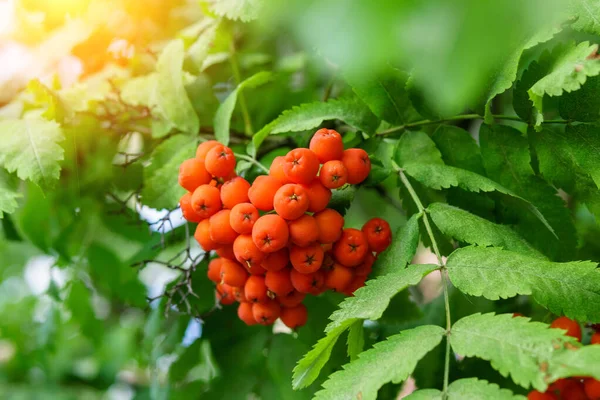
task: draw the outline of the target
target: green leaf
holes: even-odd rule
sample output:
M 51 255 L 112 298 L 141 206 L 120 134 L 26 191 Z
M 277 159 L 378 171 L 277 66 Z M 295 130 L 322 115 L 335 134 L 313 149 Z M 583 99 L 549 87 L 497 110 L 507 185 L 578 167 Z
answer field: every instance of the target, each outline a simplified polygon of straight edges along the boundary
M 196 138 L 184 135 L 176 135 L 159 144 L 153 152 L 149 163 L 144 169 L 144 187 L 142 191 L 142 200 L 143 204 L 159 209 L 172 209 L 176 207 L 180 198 L 185 192 L 178 184 L 178 175 L 179 165 L 185 160 L 194 156 L 196 145 Z
M 440 125 L 435 131 L 431 137 L 442 156 L 444 163 L 451 166 L 468 170 L 481 175 L 485 175 L 485 171 L 483 167 L 482 159 L 479 147 L 474 139 L 469 132 L 456 126 L 448 125 Z
M 194 71 L 203 71 L 203 65 L 209 53 L 212 44 L 216 38 L 219 27 L 219 21 L 214 21 L 207 18 L 200 23 L 205 23 L 203 31 L 197 35 L 196 40 L 191 44 L 187 50 L 187 55 L 193 64 Z
M 283 112 L 279 117 L 264 127 L 253 136 L 252 143 L 256 151 L 269 134 L 304 131 L 318 127 L 323 121 L 337 119 L 342 121 L 358 129 L 368 133 L 373 133 L 377 127 L 379 122 L 377 118 L 362 101 L 353 97 L 329 100 L 328 102 L 320 102 L 306 103 Z
M 237 100 L 238 93 L 245 88 L 254 88 L 270 81 L 273 77 L 271 72 L 261 71 L 241 82 L 228 96 L 218 108 L 214 118 L 215 139 L 225 145 L 229 145 L 229 132 L 230 122 Z
M 394 156 L 394 159 L 399 166 L 403 167 L 407 164 L 411 163 L 438 164 L 444 164 L 441 153 L 437 148 L 435 144 L 429 136 L 423 132 L 419 131 L 408 131 L 403 134 L 398 141 Z
M 248 22 L 258 18 L 264 5 L 264 0 L 218 0 L 212 3 L 211 10 L 218 15 L 233 20 L 240 20 L 243 22 Z
M 548 329 L 549 325 L 538 322 L 531 322 L 529 318 L 515 317 L 511 314 L 494 315 L 493 313 L 483 314 L 478 313 L 462 318 L 453 325 L 450 340 L 451 345 L 454 351 L 462 356 L 482 358 L 491 362 L 492 367 L 500 372 L 505 377 L 510 375 L 514 382 L 526 388 L 531 386 L 540 391 L 544 391 L 548 385 L 545 377 L 548 367 L 556 353 L 561 353 L 579 345 L 574 338 L 564 335 L 564 331 L 556 329 Z
M 413 214 L 403 227 L 399 228 L 392 238 L 392 242 L 388 249 L 379 256 L 374 266 L 374 271 L 376 276 L 381 276 L 389 273 L 398 271 L 404 268 L 410 263 L 416 252 L 419 240 L 419 226 L 418 221 L 422 214 Z
M 319 373 L 329 359 L 334 346 L 341 334 L 353 324 L 356 320 L 347 320 L 336 328 L 327 332 L 326 336 L 320 339 L 306 355 L 299 361 L 294 369 L 292 382 L 294 390 L 307 387 L 317 379 Z
M 15 119 L 0 120 L 0 165 L 4 166 L 11 173 L 16 171 L 18 178 L 31 181 L 43 187 L 52 187 L 59 177 L 60 173 L 60 161 L 64 159 L 64 150 L 58 143 L 64 139 L 61 128 L 56 122 L 43 119 L 24 118 L 19 120 Z
M 152 95 L 151 102 L 156 105 L 158 114 L 165 120 L 166 128 L 159 131 L 153 131 L 153 136 L 157 137 L 161 137 L 167 134 L 174 128 L 179 131 L 194 134 L 198 134 L 200 122 L 188 97 L 184 86 L 183 77 L 184 45 L 182 40 L 174 40 L 165 47 L 158 60 L 157 65 L 157 71 L 158 75 L 156 88 Z
M 598 47 L 597 45 L 590 45 L 589 42 L 582 42 L 576 46 L 572 44 L 556 58 L 545 76 L 536 82 L 528 91 L 529 97 L 533 103 L 534 107 L 539 111 L 536 121 L 536 125 L 542 124 L 543 118 L 541 113 L 543 110 L 543 106 L 542 102 L 544 95 L 554 96 L 558 96 L 562 95 L 564 91 L 571 92 L 579 89 L 585 82 L 588 77 L 595 76 L 600 74 L 600 60 L 590 57 L 596 54 Z
M 466 170 L 444 165 L 432 164 L 423 164 L 416 163 L 403 166 L 405 172 L 410 176 L 426 186 L 438 190 L 445 189 L 451 187 L 459 187 L 465 190 L 476 192 L 497 192 L 508 196 L 523 204 L 530 212 L 544 224 L 549 231 L 553 233 L 553 229 L 536 207 L 526 200 L 497 183 L 485 177 Z
M 590 0 L 570 0 L 568 11 L 575 20 L 571 25 L 573 29 L 591 34 L 600 35 L 600 20 L 598 16 L 600 15 L 600 3 Z
M 576 162 L 584 171 L 590 175 L 595 182 L 598 188 L 600 188 L 600 127 L 594 125 L 582 124 L 580 125 L 567 126 L 565 130 L 565 134 L 572 154 Z
M 355 185 L 349 185 L 341 188 L 332 190 L 332 196 L 330 201 L 327 207 L 338 211 L 341 215 L 345 215 L 347 210 L 351 205 L 354 199 L 357 190 Z
M 480 132 L 480 142 L 485 168 L 489 177 L 533 204 L 543 215 L 556 234 L 547 233 L 542 224 L 531 215 L 517 210 L 516 218 L 518 222 L 515 229 L 525 237 L 530 243 L 552 259 L 561 260 L 572 259 L 576 244 L 576 234 L 572 217 L 563 200 L 557 196 L 557 191 L 541 179 L 534 173 L 531 163 L 530 147 L 528 142 L 519 131 L 509 126 L 493 125 L 482 125 Z M 516 217 L 509 215 L 507 219 L 512 222 Z
M 360 99 L 366 104 L 377 117 L 392 124 L 401 124 L 405 122 L 407 115 L 411 109 L 411 105 L 406 88 L 406 84 L 408 79 L 408 74 L 390 66 L 386 66 L 381 72 L 368 74 L 350 72 L 345 74 L 346 80 Z
M 361 320 L 356 320 L 350 327 L 348 334 L 347 343 L 347 349 L 348 355 L 351 361 L 354 361 L 363 350 L 365 342 L 364 336 L 363 321 Z
M 461 242 L 483 246 L 494 246 L 540 258 L 546 258 L 534 248 L 518 234 L 507 226 L 498 224 L 492 222 L 463 210 L 444 203 L 433 203 L 428 206 L 427 212 L 431 217 L 434 223 L 441 232 Z
M 11 176 L 4 171 L 0 169 L 0 219 L 4 218 L 3 217 L 4 213 L 10 214 L 16 210 L 18 206 L 17 199 L 23 196 L 18 192 L 17 184 L 17 180 L 12 176 Z
M 600 90 L 600 76 L 588 78 L 583 86 L 578 90 L 571 92 L 564 93 L 559 99 L 559 110 L 560 116 L 567 120 L 590 122 L 597 121 L 600 117 L 600 97 L 596 95 Z
M 348 297 L 340 304 L 339 309 L 332 314 L 330 318 L 332 321 L 326 328 L 326 332 L 334 331 L 337 327 L 344 325 L 348 320 L 352 320 L 357 318 L 375 320 L 379 319 L 387 307 L 391 299 L 398 293 L 411 285 L 415 285 L 420 282 L 423 277 L 429 273 L 439 268 L 437 265 L 429 264 L 416 264 L 399 270 L 367 281 L 365 286 L 357 290 L 352 297 Z
M 502 389 L 496 384 L 475 378 L 459 379 L 451 383 L 448 388 L 448 399 L 475 400 L 483 399 L 490 400 L 526 400 L 525 396 L 519 395 L 514 395 L 509 389 Z
M 408 396 L 403 399 L 405 400 L 443 400 L 442 393 L 440 390 L 434 389 L 422 389 L 414 392 Z
M 559 378 L 578 376 L 592 377 L 600 381 L 600 345 L 588 345 L 572 350 L 559 352 L 553 356 L 548 372 L 548 381 L 552 382 Z
M 69 293 L 65 300 L 66 307 L 71 311 L 73 320 L 80 325 L 82 333 L 88 337 L 97 341 L 101 340 L 103 333 L 103 323 L 96 318 L 91 301 L 91 295 L 89 290 L 80 280 L 76 280 L 71 283 Z
M 447 265 L 450 278 L 456 287 L 467 294 L 484 297 L 493 300 L 512 297 L 519 295 L 532 295 L 535 300 L 555 314 L 563 314 L 571 318 L 583 321 L 600 322 L 600 308 L 596 306 L 600 300 L 600 270 L 595 262 L 583 261 L 557 263 L 509 251 L 493 248 L 470 247 L 455 250 L 449 257 Z
M 414 370 L 419 360 L 440 343 L 445 333 L 444 329 L 438 326 L 424 325 L 389 337 L 386 341 L 375 344 L 373 348 L 360 354 L 357 360 L 343 366 L 343 370 L 333 373 L 323 385 L 323 389 L 315 394 L 315 399 L 354 400 L 352 399 L 372 400 L 376 399 L 379 388 L 388 382 L 399 383 L 405 380 Z

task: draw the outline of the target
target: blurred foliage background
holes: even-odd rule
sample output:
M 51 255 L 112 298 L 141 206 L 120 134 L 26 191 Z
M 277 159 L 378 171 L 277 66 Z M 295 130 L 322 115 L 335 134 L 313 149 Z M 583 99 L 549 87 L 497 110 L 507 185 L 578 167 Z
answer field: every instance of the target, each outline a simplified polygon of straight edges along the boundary
M 18 208 L 2 217 L 0 235 L 0 397 L 11 399 L 246 399 L 308 399 L 325 376 L 348 360 L 343 343 L 337 344 L 320 380 L 305 391 L 291 391 L 291 369 L 321 336 L 328 317 L 341 299 L 333 294 L 311 299 L 309 324 L 293 334 L 281 328 L 245 327 L 235 318 L 235 309 L 215 307 L 213 288 L 205 277 L 206 262 L 176 206 L 182 193 L 176 182 L 178 163 L 192 155 L 199 137 L 208 138 L 223 132 L 236 152 L 254 154 L 264 165 L 296 145 L 306 145 L 313 130 L 271 136 L 249 145 L 250 137 L 294 105 L 332 99 L 350 102 L 373 77 L 403 82 L 408 96 L 391 99 L 396 109 L 372 109 L 384 122 L 359 110 L 342 123 L 325 123 L 342 131 L 346 144 L 368 148 L 379 160 L 381 178 L 357 190 L 346 214 L 347 226 L 360 227 L 369 217 L 384 216 L 396 231 L 407 221 L 395 179 L 386 176 L 395 141 L 370 141 L 358 132 L 370 127 L 381 131 L 424 119 L 441 119 L 468 112 L 491 118 L 492 114 L 514 115 L 512 83 L 524 75 L 529 65 L 560 43 L 598 42 L 599 2 L 547 0 L 520 1 L 442 0 L 327 0 L 313 1 L 219 0 L 212 2 L 180 0 L 18 0 L 0 2 L 9 17 L 4 17 L 0 42 L 0 120 L 30 119 L 48 149 L 42 156 L 45 170 L 22 172 L 36 183 L 17 183 L 16 174 L 1 171 L 0 185 L 19 189 Z M 443 323 L 443 308 L 436 281 L 397 297 L 380 322 L 367 325 L 367 345 L 401 329 L 425 322 Z M 567 249 L 556 250 L 555 259 L 578 257 L 600 261 L 600 232 L 590 205 L 572 202 L 573 221 L 562 231 Z M 548 321 L 548 313 L 524 298 L 495 302 L 451 292 L 455 318 L 477 311 L 518 311 Z M 439 387 L 443 356 L 439 348 L 427 356 L 414 375 L 420 387 Z M 477 374 L 516 391 L 523 391 L 478 360 L 469 360 L 453 368 L 454 378 Z M 225 128 L 214 119 L 220 104 L 236 90 L 238 106 L 230 111 L 231 125 Z M 544 97 L 544 117 L 559 115 L 559 103 Z M 389 384 L 380 390 L 381 399 L 396 398 L 400 386 Z M 176 285 L 184 275 L 200 298 L 191 297 Z M 3 124 L 0 141 L 18 132 L 21 126 Z M 252 164 L 239 162 L 238 169 L 251 177 L 260 173 Z M 342 119 L 333 101 L 331 110 L 319 121 Z M 475 134 L 479 122 L 468 119 L 459 125 Z M 240 83 L 262 71 L 269 71 L 257 82 Z M 597 118 L 600 106 L 594 99 L 589 111 Z M 599 81 L 595 77 L 586 86 L 592 93 Z M 534 113 L 526 107 L 520 118 L 529 119 Z M 195 270 L 189 277 L 183 270 L 194 262 Z M 171 289 L 172 303 L 160 294 Z

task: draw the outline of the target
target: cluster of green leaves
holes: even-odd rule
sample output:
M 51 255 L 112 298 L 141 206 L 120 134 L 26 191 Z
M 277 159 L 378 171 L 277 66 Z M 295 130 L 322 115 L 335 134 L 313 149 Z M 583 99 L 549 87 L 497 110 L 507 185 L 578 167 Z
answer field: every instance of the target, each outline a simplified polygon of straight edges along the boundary
M 410 399 L 518 399 L 529 388 L 543 390 L 557 377 L 600 376 L 600 347 L 582 345 L 547 325 L 553 315 L 565 315 L 584 323 L 600 323 L 600 126 L 600 104 L 596 95 L 600 77 L 598 9 L 590 9 L 586 0 L 570 0 L 567 7 L 551 7 L 547 1 L 483 3 L 476 0 L 462 0 L 450 7 L 442 0 L 423 5 L 406 2 L 341 2 L 287 2 L 285 9 L 261 0 L 221 0 L 202 8 L 182 2 L 161 10 L 155 21 L 170 21 L 158 39 L 135 44 L 136 53 L 126 66 L 108 64 L 69 87 L 32 81 L 12 103 L 0 110 L 0 291 L 1 329 L 0 379 L 14 386 L 10 395 L 41 396 L 87 389 L 96 398 L 126 375 L 141 398 L 188 398 L 200 394 L 209 398 L 283 398 L 354 399 L 395 398 L 403 381 L 413 375 L 418 389 Z M 360 227 L 369 217 L 385 217 L 396 231 L 390 248 L 378 257 L 371 279 L 350 298 L 329 295 L 307 300 L 310 321 L 294 335 L 241 324 L 232 309 L 214 309 L 214 291 L 205 276 L 206 261 L 192 265 L 179 256 L 200 251 L 190 238 L 191 225 L 172 227 L 159 218 L 148 233 L 139 208 L 175 210 L 183 191 L 177 184 L 178 164 L 192 156 L 199 141 L 215 138 L 241 154 L 236 171 L 251 181 L 276 156 L 308 143 L 311 132 L 324 125 L 341 131 L 346 147 L 362 147 L 371 155 L 373 170 L 363 186 L 336 190 L 330 206 L 345 214 L 347 226 Z M 189 286 L 196 296 L 157 300 L 148 311 L 145 285 L 166 272 L 174 282 L 193 268 Z M 49 256 L 56 271 L 42 296 L 29 290 L 23 277 L 40 256 Z M 184 340 L 191 307 L 204 317 L 200 337 L 190 342 Z M 411 264 L 420 242 L 434 250 L 436 264 Z M 431 300 L 419 288 L 441 274 L 444 295 Z M 90 41 L 90 30 L 64 25 L 72 43 Z M 517 310 L 529 317 L 511 318 Z M 147 266 L 140 273 L 132 265 Z M 39 385 L 28 392 L 27 383 Z M 167 305 L 172 315 L 162 316 Z

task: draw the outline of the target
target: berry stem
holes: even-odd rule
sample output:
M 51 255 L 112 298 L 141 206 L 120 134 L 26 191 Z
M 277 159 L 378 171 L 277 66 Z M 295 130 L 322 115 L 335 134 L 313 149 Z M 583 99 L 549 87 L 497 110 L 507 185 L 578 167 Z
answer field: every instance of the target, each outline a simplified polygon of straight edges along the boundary
M 234 153 L 235 157 L 249 162 L 255 165 L 264 172 L 268 174 L 269 173 L 269 169 L 262 165 L 260 162 L 253 158 L 244 154 Z
M 248 109 L 245 97 L 243 90 L 239 90 L 238 95 L 238 99 L 244 121 L 245 130 L 245 134 L 252 137 L 253 133 L 252 121 Z M 241 75 L 238 63 L 236 50 L 234 40 L 232 39 L 230 47 L 231 52 L 230 59 L 233 74 L 238 86 L 242 82 Z
M 442 280 L 445 307 L 446 321 L 446 344 L 445 361 L 443 383 L 443 388 L 442 399 L 447 399 L 447 392 L 449 381 L 450 357 L 450 343 L 449 339 L 451 332 L 451 318 L 448 287 L 448 281 L 445 264 L 443 260 L 436 241 L 427 215 L 427 211 L 424 207 L 420 199 L 402 169 L 399 169 L 398 173 L 401 180 L 407 189 L 411 197 L 415 203 L 421 215 L 428 235 L 432 244 L 432 247 L 438 261 L 439 269 Z
M 402 131 L 410 128 L 440 124 L 447 122 L 480 119 L 484 119 L 484 116 L 477 114 L 463 114 L 437 120 L 421 120 L 390 128 L 386 130 L 377 133 L 377 135 L 384 136 L 393 133 Z M 516 116 L 502 115 L 492 115 L 494 119 L 507 120 L 525 123 L 529 123 Z M 547 120 L 542 122 L 545 124 L 566 124 L 572 122 L 567 120 Z

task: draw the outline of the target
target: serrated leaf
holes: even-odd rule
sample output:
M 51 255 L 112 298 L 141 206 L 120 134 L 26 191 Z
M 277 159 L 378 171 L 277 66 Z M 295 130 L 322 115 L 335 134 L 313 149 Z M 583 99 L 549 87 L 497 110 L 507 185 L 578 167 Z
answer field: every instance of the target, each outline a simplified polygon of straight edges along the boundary
M 536 82 L 528 91 L 529 96 L 534 106 L 539 112 L 536 119 L 536 125 L 540 125 L 543 120 L 542 112 L 543 108 L 542 100 L 544 95 L 554 96 L 558 96 L 562 95 L 564 91 L 571 92 L 579 89 L 585 82 L 588 77 L 595 76 L 600 74 L 600 61 L 594 57 L 598 49 L 598 45 L 590 45 L 589 42 L 582 42 L 576 46 L 573 44 L 569 46 L 568 51 L 563 52 L 559 57 L 557 57 L 545 76 Z
M 590 122 L 597 121 L 600 117 L 600 97 L 596 95 L 600 90 L 600 76 L 588 78 L 583 86 L 578 90 L 571 92 L 564 93 L 559 99 L 559 112 L 561 117 L 567 120 Z
M 176 207 L 180 198 L 186 191 L 178 185 L 178 177 L 179 165 L 185 160 L 194 156 L 196 145 L 196 138 L 184 135 L 176 135 L 163 142 L 155 148 L 150 159 L 150 163 L 144 168 L 144 187 L 142 191 L 142 203 L 148 206 L 159 209 L 171 209 Z
M 426 186 L 437 190 L 446 189 L 452 187 L 459 187 L 465 190 L 476 192 L 497 192 L 509 196 L 523 204 L 531 213 L 543 223 L 550 232 L 554 233 L 553 229 L 537 208 L 528 201 L 519 196 L 497 183 L 485 177 L 466 170 L 445 165 L 412 163 L 414 164 L 403 165 L 404 172 Z
M 432 220 L 441 232 L 461 242 L 483 246 L 494 246 L 540 258 L 546 258 L 540 253 L 518 234 L 507 226 L 498 224 L 492 222 L 461 209 L 444 203 L 433 203 L 428 206 L 427 213 L 431 216 Z
M 552 235 L 544 230 L 542 224 L 530 215 L 516 210 L 518 222 L 515 229 L 525 237 L 530 243 L 552 259 L 559 260 L 565 260 L 572 259 L 576 245 L 576 233 L 572 217 L 563 200 L 557 196 L 557 191 L 535 174 L 531 165 L 530 145 L 518 130 L 508 126 L 492 125 L 482 125 L 480 132 L 480 144 L 486 170 L 489 177 L 533 204 L 544 216 L 556 234 Z M 508 221 L 515 217 L 509 216 Z
M 374 265 L 374 271 L 376 276 L 381 276 L 389 273 L 398 271 L 404 268 L 410 263 L 416 252 L 419 240 L 419 226 L 418 221 L 422 214 L 413 214 L 403 227 L 399 228 L 392 238 L 392 242 L 388 249 L 379 256 Z
M 42 187 L 52 187 L 59 177 L 61 168 L 60 163 L 64 158 L 64 150 L 59 144 L 64 138 L 61 128 L 56 122 L 43 119 L 25 118 L 21 119 L 14 119 L 0 120 L 0 165 L 7 169 L 10 173 L 16 172 L 17 177 L 23 180 L 29 180 Z
M 525 396 L 513 394 L 510 390 L 501 388 L 496 384 L 474 378 L 470 378 L 466 379 L 461 379 L 451 383 L 448 388 L 448 400 L 477 400 L 481 399 L 492 400 L 526 400 Z
M 575 153 L 572 150 L 569 143 L 573 138 L 567 136 L 567 132 L 561 132 L 544 129 L 540 132 L 534 131 L 529 131 L 529 138 L 535 150 L 537 157 L 539 170 L 542 176 L 557 187 L 574 196 L 580 201 L 585 203 L 591 212 L 595 214 L 597 218 L 600 218 L 600 191 L 589 174 L 578 165 Z
M 237 100 L 238 93 L 245 88 L 254 88 L 270 81 L 273 76 L 271 72 L 261 71 L 241 82 L 228 96 L 219 106 L 214 117 L 214 121 L 215 139 L 225 145 L 229 145 L 229 132 L 230 122 Z
M 365 286 L 357 290 L 352 297 L 348 297 L 340 304 L 339 309 L 334 312 L 330 317 L 331 321 L 324 331 L 329 332 L 346 323 L 346 321 L 358 318 L 365 319 L 376 320 L 380 318 L 387 307 L 392 297 L 409 286 L 418 284 L 424 276 L 440 267 L 436 265 L 430 264 L 417 264 L 367 281 Z
M 599 189 L 600 187 L 600 127 L 588 124 L 567 126 L 565 130 L 565 135 L 574 158 L 579 166 L 592 177 Z
M 349 185 L 338 189 L 332 190 L 332 196 L 330 201 L 328 204 L 328 208 L 331 208 L 337 211 L 342 215 L 345 215 L 352 202 L 353 201 L 357 190 L 355 185 Z
M 23 196 L 17 191 L 17 180 L 13 177 L 8 174 L 4 171 L 0 169 L 0 219 L 4 218 L 3 217 L 4 213 L 10 214 L 16 210 L 18 206 L 17 199 Z
M 196 40 L 191 44 L 187 50 L 187 55 L 192 62 L 196 71 L 202 71 L 202 66 L 208 55 L 212 44 L 216 37 L 219 27 L 219 21 L 214 21 L 208 18 L 202 21 L 205 25 L 201 26 L 202 30 L 197 36 Z
M 531 386 L 540 391 L 544 391 L 548 384 L 545 378 L 548 367 L 556 353 L 565 352 L 567 347 L 572 348 L 580 345 L 574 338 L 564 335 L 564 331 L 556 329 L 548 329 L 549 325 L 539 322 L 531 322 L 528 318 L 520 317 L 515 317 L 511 314 L 481 314 L 477 313 L 461 319 L 453 325 L 450 337 L 450 342 L 454 351 L 462 356 L 482 358 L 491 362 L 492 367 L 500 372 L 505 377 L 510 375 L 514 382 L 526 388 Z
M 555 354 L 549 367 L 548 374 L 548 381 L 552 382 L 559 378 L 578 376 L 592 377 L 600 381 L 600 345 L 589 345 L 575 349 L 577 350 L 563 351 Z
M 320 102 L 306 103 L 283 112 L 280 116 L 257 132 L 252 138 L 252 142 L 255 152 L 269 134 L 273 134 L 309 130 L 318 127 L 323 121 L 337 119 L 365 132 L 370 133 L 374 132 L 379 122 L 377 118 L 362 101 L 353 97 L 336 99 L 325 102 Z
M 435 131 L 431 137 L 442 156 L 444 164 L 468 170 L 484 176 L 485 172 L 483 166 L 482 159 L 479 147 L 474 139 L 468 131 L 452 125 L 440 125 Z
M 570 25 L 573 29 L 591 34 L 600 35 L 600 3 L 592 0 L 570 0 L 569 8 L 568 10 L 575 21 Z
M 316 393 L 315 399 L 353 400 L 358 398 L 362 400 L 372 400 L 376 399 L 379 388 L 388 382 L 399 383 L 405 380 L 414 370 L 419 360 L 440 343 L 445 333 L 444 329 L 438 326 L 424 325 L 389 337 L 386 341 L 375 344 L 373 348 L 360 354 L 357 360 L 343 366 L 343 370 L 333 373 L 323 385 L 324 389 Z
M 169 43 L 164 49 L 159 57 L 156 68 L 158 73 L 156 89 L 152 97 L 151 103 L 156 105 L 156 111 L 160 116 L 164 118 L 165 128 L 158 131 L 153 131 L 153 136 L 157 137 L 161 137 L 167 134 L 174 128 L 182 132 L 193 134 L 198 133 L 200 123 L 197 115 L 188 97 L 184 86 L 183 77 L 184 45 L 182 40 L 177 39 Z
M 481 296 L 493 300 L 512 297 L 519 295 L 532 295 L 536 301 L 556 314 L 563 314 L 576 320 L 600 322 L 600 308 L 596 306 L 600 301 L 600 270 L 595 262 L 583 261 L 557 263 L 513 252 L 495 248 L 468 247 L 455 250 L 449 257 L 447 264 L 450 279 L 458 289 L 470 295 Z
M 435 389 L 422 389 L 416 391 L 404 398 L 404 400 L 442 400 L 442 391 Z
M 294 369 L 292 382 L 294 390 L 307 387 L 318 377 L 319 373 L 330 357 L 333 348 L 341 334 L 353 324 L 356 320 L 346 320 L 336 328 L 330 331 L 314 345 L 312 349 L 299 361 Z
M 248 22 L 258 18 L 264 5 L 264 0 L 218 0 L 212 3 L 211 10 L 216 14 L 232 20 L 240 20 L 243 22 Z
M 370 74 L 358 73 L 346 73 L 345 78 L 359 98 L 366 104 L 377 117 L 392 124 L 401 124 L 406 121 L 407 117 L 411 109 L 411 105 L 406 88 L 406 84 L 408 79 L 408 74 L 390 66 L 387 66 L 378 72 Z
M 350 361 L 354 361 L 363 350 L 365 342 L 364 336 L 363 321 L 361 320 L 356 320 L 350 327 L 348 334 L 347 343 L 347 351 Z
M 402 167 L 407 164 L 412 163 L 437 164 L 444 164 L 441 153 L 440 152 L 431 138 L 426 133 L 419 131 L 408 131 L 403 134 L 398 141 L 394 155 L 394 159 L 398 165 Z

